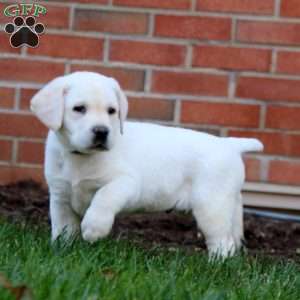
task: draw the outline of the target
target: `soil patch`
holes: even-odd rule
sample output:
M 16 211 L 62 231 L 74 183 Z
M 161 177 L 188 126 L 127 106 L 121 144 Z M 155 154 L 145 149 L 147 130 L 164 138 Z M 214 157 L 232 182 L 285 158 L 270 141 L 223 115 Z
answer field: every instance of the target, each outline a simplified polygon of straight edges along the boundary
M 129 239 L 145 247 L 162 246 L 170 249 L 174 249 L 178 247 L 187 249 L 193 251 L 198 251 L 205 248 L 203 237 L 196 227 L 196 223 L 190 214 L 167 213 L 156 213 L 150 214 L 137 213 L 133 214 L 118 216 L 112 233 L 114 237 Z M 274 220 L 245 214 L 245 233 L 246 245 L 250 253 L 261 253 L 287 257 L 300 260 L 300 223 Z M 0 186 L 0 217 L 7 219 L 11 222 L 33 222 L 39 224 L 49 224 L 48 209 L 49 200 L 47 191 L 38 184 L 31 181 L 27 181 L 5 186 Z

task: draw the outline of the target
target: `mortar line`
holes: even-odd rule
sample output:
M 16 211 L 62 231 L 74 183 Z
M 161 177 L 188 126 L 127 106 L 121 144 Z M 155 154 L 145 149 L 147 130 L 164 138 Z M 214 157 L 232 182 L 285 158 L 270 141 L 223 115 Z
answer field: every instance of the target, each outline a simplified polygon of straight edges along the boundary
M 271 64 L 270 73 L 271 73 L 275 74 L 276 72 L 277 66 L 277 62 L 278 56 L 277 49 L 273 49 L 271 55 Z
M 269 165 L 269 161 L 271 160 L 267 157 L 261 157 L 260 160 L 260 180 L 263 181 L 268 181 Z
M 266 112 L 267 108 L 265 107 L 267 106 L 265 103 L 263 106 L 262 104 L 260 108 L 259 123 L 259 129 L 263 129 L 265 128 L 266 118 Z
M 194 12 L 195 11 L 197 11 L 197 0 L 191 0 L 190 10 Z
M 109 63 L 110 46 L 110 42 L 109 38 L 105 38 L 104 40 L 103 49 L 103 57 L 102 59 L 104 63 Z
M 231 45 L 234 44 L 235 40 L 236 42 L 237 28 L 237 22 L 236 18 L 234 18 L 232 19 L 231 30 Z
M 69 19 L 69 30 L 73 30 L 75 22 L 74 23 L 75 18 L 75 14 L 76 4 L 72 4 L 70 8 Z
M 149 13 L 148 22 L 148 32 L 147 36 L 149 37 L 153 37 L 154 36 L 155 24 L 155 16 L 152 12 L 150 15 Z
M 71 71 L 71 63 L 70 62 L 66 62 L 65 65 L 65 75 L 70 73 Z
M 16 86 L 15 90 L 14 105 L 14 110 L 18 110 L 20 108 L 21 88 L 20 86 Z
M 144 81 L 145 79 L 144 86 L 144 92 L 151 92 L 152 80 L 152 70 L 148 69 L 147 69 L 145 73 L 145 77 Z
M 17 164 L 18 152 L 18 144 L 16 139 L 14 139 L 12 143 L 12 156 L 11 161 L 12 165 L 13 165 Z
M 194 49 L 193 45 L 189 44 L 186 47 L 186 54 L 184 66 L 188 69 L 192 67 L 193 55 L 193 47 Z
M 175 101 L 174 112 L 174 119 L 173 119 L 175 124 L 180 124 L 181 114 L 181 103 L 180 99 L 176 99 Z
M 281 4 L 281 0 L 275 0 L 274 15 L 276 17 L 280 17 L 280 10 Z
M 236 82 L 236 74 L 237 73 L 233 72 L 229 74 L 229 78 L 228 93 L 228 97 L 229 99 L 233 99 L 235 98 Z

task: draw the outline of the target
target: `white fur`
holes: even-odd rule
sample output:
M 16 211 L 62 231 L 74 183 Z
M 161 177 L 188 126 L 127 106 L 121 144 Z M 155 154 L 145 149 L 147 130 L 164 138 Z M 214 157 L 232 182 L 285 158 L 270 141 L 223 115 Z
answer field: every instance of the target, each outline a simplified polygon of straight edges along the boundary
M 240 154 L 245 151 L 260 151 L 264 146 L 256 139 L 222 138 L 190 130 L 135 122 L 125 122 L 123 136 L 120 131 L 127 114 L 127 99 L 114 79 L 87 72 L 78 72 L 52 81 L 32 99 L 32 109 L 47 126 L 56 130 L 50 130 L 46 146 L 45 173 L 50 192 L 50 210 L 52 226 L 52 240 L 56 239 L 63 231 L 68 236 L 80 230 L 84 239 L 93 242 L 109 234 L 116 215 L 120 212 L 141 209 L 148 211 L 163 211 L 171 209 L 192 211 L 199 227 L 205 236 L 210 255 L 220 255 L 225 257 L 232 254 L 239 249 L 243 235 L 241 188 L 244 181 L 244 165 Z M 109 127 L 108 151 L 90 150 L 91 136 L 90 131 L 92 126 L 101 124 Z M 77 103 L 87 105 L 88 109 L 85 115 L 79 115 L 71 110 Z M 107 110 L 108 105 L 114 106 L 119 111 L 114 115 L 108 115 Z M 78 151 L 83 154 L 74 154 L 73 151 Z M 61 115 L 61 122 L 57 119 Z M 56 105 L 56 110 L 51 109 Z

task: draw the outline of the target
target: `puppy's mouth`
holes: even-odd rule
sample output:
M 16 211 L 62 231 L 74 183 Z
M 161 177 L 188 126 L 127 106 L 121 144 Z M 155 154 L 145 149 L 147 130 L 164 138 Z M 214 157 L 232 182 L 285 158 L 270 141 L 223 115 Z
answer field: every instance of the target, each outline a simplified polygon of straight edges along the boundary
M 93 150 L 104 151 L 108 151 L 109 149 L 107 146 L 107 145 L 100 143 L 96 143 L 98 144 L 93 144 L 90 148 L 89 146 L 89 150 Z
M 93 145 L 88 148 L 85 149 L 87 150 L 74 150 L 70 152 L 73 154 L 82 155 L 86 155 L 91 154 L 90 151 L 108 151 L 109 149 L 106 145 L 100 144 L 97 144 Z

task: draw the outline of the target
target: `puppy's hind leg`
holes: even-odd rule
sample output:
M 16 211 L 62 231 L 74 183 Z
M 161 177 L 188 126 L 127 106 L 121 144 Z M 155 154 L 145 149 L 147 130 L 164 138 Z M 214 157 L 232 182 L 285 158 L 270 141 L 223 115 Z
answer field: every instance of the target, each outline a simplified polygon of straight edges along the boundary
M 232 220 L 232 229 L 236 246 L 237 249 L 240 249 L 244 240 L 244 236 L 243 219 L 243 208 L 242 197 L 241 193 L 238 193 L 236 197 L 236 203 Z
M 208 199 L 197 201 L 192 209 L 193 214 L 197 222 L 197 225 L 204 235 L 210 258 L 220 257 L 225 258 L 234 254 L 237 249 L 234 232 L 233 233 L 232 219 L 234 211 L 234 202 L 230 195 L 225 196 L 212 193 Z

